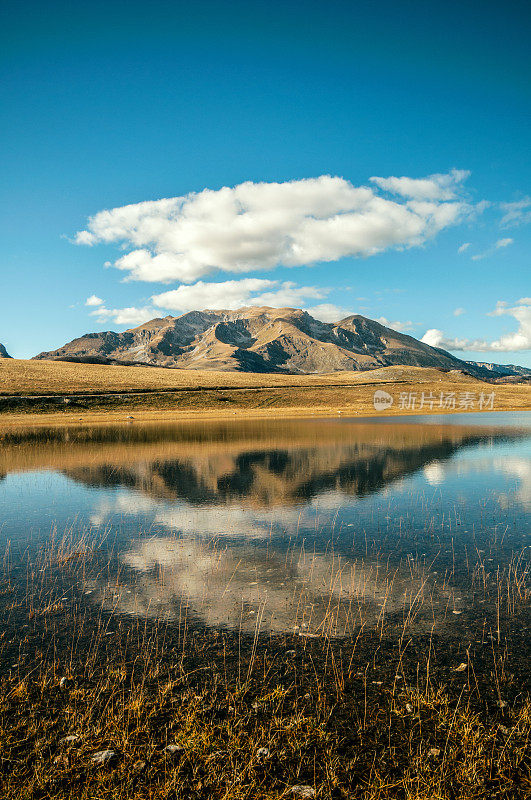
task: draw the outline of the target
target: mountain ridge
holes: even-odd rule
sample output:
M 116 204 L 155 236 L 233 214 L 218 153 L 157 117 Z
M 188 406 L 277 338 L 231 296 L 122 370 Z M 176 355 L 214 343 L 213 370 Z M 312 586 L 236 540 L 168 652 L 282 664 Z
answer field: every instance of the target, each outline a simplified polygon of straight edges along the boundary
M 525 379 L 531 379 L 531 368 L 529 368 L 513 364 L 500 364 L 489 362 L 466 361 L 466 363 L 489 371 L 496 378 L 502 379 L 503 378 L 517 377 Z
M 34 359 L 67 360 L 94 363 L 137 364 L 178 368 L 301 374 L 328 373 L 338 371 L 357 371 L 396 365 L 434 367 L 448 371 L 461 370 L 479 378 L 492 377 L 492 370 L 460 359 L 441 349 L 426 344 L 407 334 L 398 332 L 364 316 L 352 314 L 336 322 L 326 323 L 316 319 L 301 309 L 262 306 L 227 310 L 191 311 L 176 317 L 170 315 L 152 320 L 120 333 L 109 331 L 87 333 L 57 349 L 38 354 Z

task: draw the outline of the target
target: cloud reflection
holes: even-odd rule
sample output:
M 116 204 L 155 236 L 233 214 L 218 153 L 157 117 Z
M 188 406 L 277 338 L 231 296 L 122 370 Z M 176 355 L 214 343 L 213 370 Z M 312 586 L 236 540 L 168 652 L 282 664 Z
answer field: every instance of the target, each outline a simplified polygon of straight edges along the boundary
M 94 601 L 121 613 L 142 617 L 177 619 L 189 616 L 209 626 L 237 629 L 250 633 L 258 626 L 260 630 L 279 633 L 299 630 L 300 635 L 342 635 L 363 625 L 373 626 L 381 620 L 396 616 L 401 625 L 413 602 L 415 608 L 423 606 L 422 614 L 416 620 L 417 624 L 431 620 L 434 613 L 441 614 L 448 604 L 449 590 L 443 591 L 430 579 L 408 566 L 390 571 L 377 561 L 348 561 L 332 554 L 307 553 L 300 547 L 283 552 L 265 547 L 236 544 L 226 547 L 188 537 L 152 536 L 135 542 L 119 556 L 122 566 L 120 585 L 106 584 L 102 580 L 92 583 Z

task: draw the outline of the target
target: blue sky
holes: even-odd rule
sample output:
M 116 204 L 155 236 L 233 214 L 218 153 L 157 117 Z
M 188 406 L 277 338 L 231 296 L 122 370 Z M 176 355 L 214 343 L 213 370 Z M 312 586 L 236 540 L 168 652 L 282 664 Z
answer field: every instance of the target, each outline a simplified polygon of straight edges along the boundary
M 152 315 L 176 314 L 196 306 L 234 307 L 264 301 L 301 306 L 328 320 L 355 312 L 387 321 L 465 358 L 531 365 L 531 295 L 529 260 L 531 242 L 530 77 L 529 44 L 531 9 L 527 2 L 326 2 L 131 2 L 56 3 L 4 2 L 0 19 L 3 123 L 0 129 L 2 164 L 0 339 L 14 357 L 28 357 L 92 330 L 123 330 Z M 166 198 L 184 199 L 147 208 L 138 204 Z M 100 211 L 133 207 L 104 217 Z M 370 181 L 394 177 L 412 181 Z

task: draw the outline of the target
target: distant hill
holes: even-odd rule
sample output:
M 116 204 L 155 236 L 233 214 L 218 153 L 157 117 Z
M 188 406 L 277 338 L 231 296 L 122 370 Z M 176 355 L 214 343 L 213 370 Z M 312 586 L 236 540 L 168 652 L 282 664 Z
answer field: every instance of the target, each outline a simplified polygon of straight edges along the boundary
M 493 363 L 484 362 L 466 361 L 467 364 L 484 369 L 489 371 L 494 379 L 518 378 L 523 379 L 531 379 L 531 368 L 528 368 L 516 365 L 504 365 Z
M 0 359 L 7 359 L 12 357 L 7 353 L 7 351 L 3 344 L 0 343 Z
M 442 349 L 432 347 L 414 338 L 359 315 L 351 315 L 336 323 L 321 322 L 300 309 L 286 308 L 252 307 L 231 311 L 194 311 L 175 317 L 158 318 L 122 333 L 111 332 L 88 333 L 53 351 L 41 353 L 34 358 L 103 363 L 139 364 L 179 368 L 303 374 L 372 369 L 384 366 L 404 365 L 463 371 L 480 378 L 493 375 L 486 368 L 457 358 Z

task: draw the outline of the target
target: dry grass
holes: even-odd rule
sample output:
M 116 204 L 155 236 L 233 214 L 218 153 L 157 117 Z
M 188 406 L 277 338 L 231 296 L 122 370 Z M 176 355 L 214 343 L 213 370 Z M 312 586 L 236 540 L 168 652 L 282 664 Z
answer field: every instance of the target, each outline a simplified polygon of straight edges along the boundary
M 303 784 L 315 788 L 317 798 L 440 800 L 491 798 L 525 798 L 531 790 L 530 757 L 531 703 L 522 699 L 503 715 L 488 712 L 466 685 L 461 688 L 396 682 L 376 691 L 340 665 L 318 665 L 310 652 L 277 659 L 267 653 L 256 658 L 244 682 L 224 673 L 228 666 L 227 644 L 221 636 L 217 637 L 218 663 L 203 670 L 187 669 L 181 659 L 172 669 L 161 665 L 157 657 L 133 662 L 117 658 L 96 668 L 91 664 L 71 677 L 66 689 L 59 688 L 58 664 L 43 669 L 21 682 L 3 681 L 0 705 L 0 741 L 3 769 L 0 785 L 4 800 L 121 798 L 189 800 L 216 798 L 227 800 L 275 800 L 293 795 L 290 787 Z M 95 752 L 110 748 L 115 755 L 109 766 L 95 767 L 91 760 Z M 170 743 L 181 747 L 171 756 L 164 748 Z M 72 744 L 60 742 L 65 736 L 79 736 Z
M 206 388 L 240 388 L 283 387 L 343 385 L 354 385 L 368 381 L 372 383 L 394 379 L 423 380 L 424 374 L 427 380 L 442 376 L 437 370 L 414 367 L 391 367 L 365 372 L 335 372 L 328 375 L 288 375 L 269 373 L 265 374 L 223 371 L 173 369 L 137 366 L 97 365 L 52 361 L 9 359 L 0 361 L 0 395 L 38 395 L 43 394 L 133 392 Z M 462 381 L 462 376 L 454 376 L 457 382 Z
M 0 392 L 5 398 L 0 404 L 2 424 L 37 421 L 45 412 L 48 422 L 69 421 L 83 419 L 116 421 L 131 413 L 140 415 L 143 420 L 195 417 L 199 414 L 216 417 L 270 415 L 276 413 L 298 415 L 321 415 L 342 413 L 363 416 L 376 416 L 373 402 L 374 390 L 381 386 L 394 397 L 395 403 L 386 413 L 394 416 L 411 413 L 436 413 L 468 410 L 477 412 L 479 395 L 495 392 L 494 410 L 531 409 L 531 387 L 524 385 L 493 386 L 460 374 L 445 374 L 436 370 L 413 367 L 389 367 L 371 371 L 301 376 L 158 369 L 154 368 L 83 365 L 60 362 L 7 361 L 0 364 Z M 456 409 L 441 409 L 439 402 L 441 393 L 456 393 Z M 399 399 L 401 391 L 417 395 L 415 407 L 400 409 Z M 466 391 L 475 396 L 474 407 L 460 408 L 459 398 Z M 418 408 L 422 393 L 434 395 L 437 400 L 432 407 Z M 56 395 L 51 399 L 36 399 L 41 395 Z M 17 398 L 21 396 L 34 396 L 26 401 Z M 86 397 L 91 393 L 99 393 L 97 397 Z M 70 396 L 62 403 L 62 394 Z

